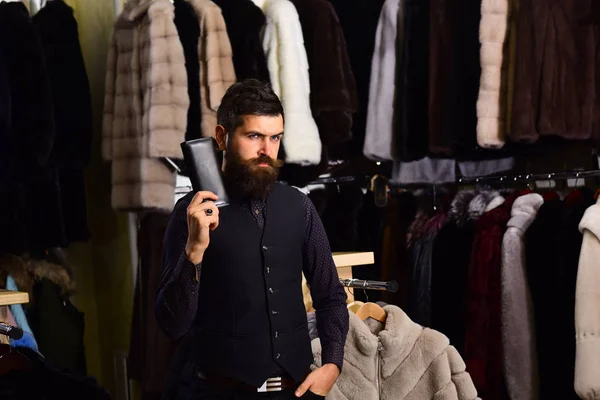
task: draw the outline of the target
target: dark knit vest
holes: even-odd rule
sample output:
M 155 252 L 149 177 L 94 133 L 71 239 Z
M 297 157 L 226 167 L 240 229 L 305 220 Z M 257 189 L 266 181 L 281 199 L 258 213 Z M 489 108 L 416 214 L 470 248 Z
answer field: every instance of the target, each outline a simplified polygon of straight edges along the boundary
M 302 291 L 303 248 L 305 233 L 304 209 L 299 191 L 291 187 L 276 184 L 267 200 L 266 221 L 263 232 L 247 210 L 234 201 L 219 210 L 219 227 L 211 233 L 209 247 L 204 255 L 201 272 L 198 309 L 194 325 L 197 366 L 202 370 L 234 378 L 259 387 L 280 365 L 299 383 L 309 370 L 312 356 Z

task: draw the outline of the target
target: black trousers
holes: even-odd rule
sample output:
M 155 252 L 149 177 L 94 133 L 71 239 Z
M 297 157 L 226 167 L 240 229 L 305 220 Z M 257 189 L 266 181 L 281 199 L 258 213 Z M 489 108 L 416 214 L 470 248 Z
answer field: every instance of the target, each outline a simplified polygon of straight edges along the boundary
M 295 389 L 293 388 L 287 389 L 279 392 L 253 393 L 243 389 L 234 389 L 218 387 L 204 380 L 196 379 L 193 385 L 194 387 L 189 400 L 261 400 L 265 399 L 278 400 L 294 400 L 299 399 L 294 395 Z M 308 391 L 300 399 L 310 400 L 325 399 L 325 397 L 316 395 Z

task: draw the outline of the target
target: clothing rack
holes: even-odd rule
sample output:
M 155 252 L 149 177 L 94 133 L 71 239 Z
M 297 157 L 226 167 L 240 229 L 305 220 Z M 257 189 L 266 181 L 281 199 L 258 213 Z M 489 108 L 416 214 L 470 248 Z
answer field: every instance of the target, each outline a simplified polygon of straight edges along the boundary
M 473 183 L 477 184 L 483 182 L 487 183 L 520 182 L 526 182 L 550 180 L 579 179 L 583 179 L 593 177 L 600 177 L 600 170 L 583 170 L 581 171 L 569 171 L 545 173 L 512 175 L 489 176 L 480 177 L 460 178 L 458 179 L 457 183 L 462 184 L 466 184 Z
M 340 279 L 340 281 L 344 287 L 353 288 L 363 289 L 368 290 L 373 290 L 386 291 L 394 293 L 398 291 L 399 285 L 397 281 L 377 281 L 363 280 L 351 278 L 349 279 Z

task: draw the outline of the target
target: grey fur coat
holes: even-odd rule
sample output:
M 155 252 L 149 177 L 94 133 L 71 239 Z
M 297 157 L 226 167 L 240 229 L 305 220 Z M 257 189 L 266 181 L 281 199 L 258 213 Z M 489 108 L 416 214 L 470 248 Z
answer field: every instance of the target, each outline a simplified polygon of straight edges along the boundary
M 414 322 L 397 306 L 390 305 L 383 307 L 387 314 L 385 325 L 369 318 L 364 322 L 350 311 L 350 327 L 345 346 L 345 353 L 342 374 L 325 399 L 332 400 L 372 400 L 376 399 L 393 400 L 411 399 L 416 400 L 448 400 L 477 399 L 477 393 L 470 376 L 465 370 L 465 363 L 454 347 L 450 345 L 447 337 L 437 331 L 422 327 Z M 315 363 L 313 369 L 321 366 L 321 345 L 319 339 L 313 339 L 312 346 Z

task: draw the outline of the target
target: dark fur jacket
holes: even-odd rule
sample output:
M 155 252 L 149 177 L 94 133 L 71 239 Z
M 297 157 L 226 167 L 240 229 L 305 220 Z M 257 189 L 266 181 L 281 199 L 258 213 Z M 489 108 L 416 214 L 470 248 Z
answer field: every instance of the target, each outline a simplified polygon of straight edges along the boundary
M 11 118 L 10 126 L 3 138 L 1 145 L 13 158 L 0 161 L 0 168 L 6 167 L 7 180 L 0 188 L 0 220 L 3 228 L 0 232 L 0 251 L 9 251 L 19 253 L 25 250 L 37 249 L 42 250 L 48 247 L 65 245 L 66 240 L 62 219 L 58 178 L 57 172 L 50 167 L 51 155 L 54 144 L 55 132 L 53 100 L 45 57 L 38 30 L 31 20 L 27 9 L 22 2 L 0 2 L 0 48 L 3 52 L 10 90 Z
M 261 9 L 250 0 L 213 0 L 221 9 L 223 17 L 225 21 L 233 53 L 233 62 L 236 76 L 239 81 L 251 78 L 257 79 L 266 82 L 270 82 L 270 77 L 265 54 L 263 48 L 260 34 L 262 29 L 266 22 L 266 19 Z
M 74 16 L 73 9 L 63 1 L 49 1 L 32 19 L 42 43 L 52 94 L 52 98 L 56 136 L 54 142 L 52 156 L 53 165 L 74 168 L 83 168 L 87 166 L 90 159 L 93 129 L 91 100 L 89 82 L 80 45 L 77 22 Z
M 563 0 L 550 2 L 543 0 L 522 0 L 519 4 L 514 93 L 510 138 L 522 142 L 536 142 L 541 135 L 557 135 L 567 139 L 588 139 L 592 137 L 599 138 L 598 113 L 600 101 L 597 91 L 598 67 L 597 37 L 598 33 L 597 0 Z
M 351 67 L 346 44 L 346 40 L 336 13 L 332 5 L 326 0 L 292 0 L 300 19 L 309 66 L 311 110 L 319 129 L 322 145 L 329 147 L 338 145 L 347 141 L 352 137 L 352 114 L 357 108 L 357 97 L 355 80 Z

